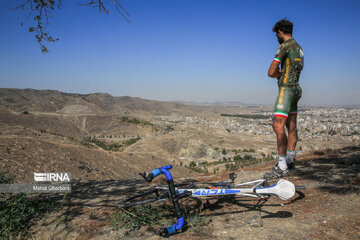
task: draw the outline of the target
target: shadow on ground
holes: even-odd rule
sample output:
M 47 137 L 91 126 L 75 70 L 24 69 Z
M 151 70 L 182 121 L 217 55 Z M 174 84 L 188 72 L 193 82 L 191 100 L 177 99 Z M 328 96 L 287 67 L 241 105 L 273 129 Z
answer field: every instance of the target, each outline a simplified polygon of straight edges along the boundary
M 64 224 L 69 235 L 72 231 L 76 231 L 76 226 L 71 222 L 75 219 L 79 219 L 92 209 L 107 209 L 110 213 L 115 211 L 118 203 L 119 203 L 128 196 L 132 195 L 150 187 L 143 179 L 132 179 L 130 180 L 118 180 L 96 181 L 78 182 L 72 183 L 72 192 L 66 195 L 62 194 L 54 194 L 47 197 L 57 202 L 62 205 L 61 218 L 53 218 L 43 223 L 43 226 Z M 109 214 L 104 214 L 101 216 L 93 216 L 92 219 L 107 222 Z M 56 233 L 54 233 L 53 237 L 56 237 Z
M 266 200 L 262 199 L 256 200 L 249 198 L 237 198 L 233 196 L 228 196 L 217 199 L 214 203 L 206 202 L 204 203 L 203 208 L 208 209 L 212 212 L 206 216 L 217 216 L 238 213 L 243 213 L 247 212 L 256 211 L 263 213 L 262 218 L 289 218 L 293 216 L 292 212 L 285 211 L 269 212 L 263 208 L 270 207 L 281 207 L 285 205 L 293 204 L 293 203 L 303 199 L 306 196 L 300 191 L 296 191 L 296 197 L 292 200 L 287 202 L 277 203 L 271 203 Z M 240 210 L 232 211 L 226 211 L 227 205 L 229 204 L 238 206 Z M 201 207 L 201 202 L 202 202 L 199 198 L 196 207 L 199 208 Z M 219 210 L 224 210 L 220 213 Z
M 360 146 L 351 146 L 353 147 L 348 147 L 338 150 L 331 150 L 316 152 L 313 154 L 305 157 L 296 163 L 297 168 L 294 173 L 295 176 L 313 181 L 318 189 L 332 193 L 341 194 L 354 193 L 352 192 L 360 193 Z

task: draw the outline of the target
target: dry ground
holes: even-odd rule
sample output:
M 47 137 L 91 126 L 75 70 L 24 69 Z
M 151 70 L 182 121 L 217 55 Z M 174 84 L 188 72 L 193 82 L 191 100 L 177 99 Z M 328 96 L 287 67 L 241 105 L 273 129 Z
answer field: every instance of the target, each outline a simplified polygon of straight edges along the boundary
M 257 204 L 257 200 L 246 198 L 217 202 L 213 200 L 210 208 L 200 214 L 210 217 L 211 222 L 196 231 L 192 231 L 191 226 L 185 231 L 170 237 L 170 239 L 327 239 L 360 239 L 360 202 L 359 198 L 360 188 L 360 147 L 356 146 L 333 151 L 326 151 L 300 156 L 297 160 L 297 169 L 287 178 L 297 185 L 305 185 L 306 189 L 297 192 L 293 199 L 287 201 L 283 201 L 274 197 L 262 204 Z M 75 184 L 73 188 L 74 190 L 66 199 L 63 210 L 47 217 L 32 228 L 33 239 L 157 239 L 161 238 L 145 227 L 135 231 L 119 230 L 114 230 L 109 227 L 109 220 L 111 215 L 116 209 L 115 204 L 125 197 L 124 193 L 138 190 L 148 186 L 139 177 L 129 180 L 91 181 Z M 255 166 L 243 169 L 237 173 L 237 182 L 251 180 L 259 178 L 270 169 L 271 165 L 265 166 Z M 199 177 L 196 180 L 226 180 L 228 172 L 220 175 Z M 54 200 L 61 202 L 61 195 Z

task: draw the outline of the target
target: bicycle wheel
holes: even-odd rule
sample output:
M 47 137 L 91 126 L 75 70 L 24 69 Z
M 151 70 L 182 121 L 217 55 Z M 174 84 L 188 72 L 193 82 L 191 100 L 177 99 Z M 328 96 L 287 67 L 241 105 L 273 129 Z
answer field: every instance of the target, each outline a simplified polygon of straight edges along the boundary
M 167 200 L 169 197 L 169 193 L 165 189 L 159 188 L 152 188 L 148 190 L 139 194 L 133 196 L 124 200 L 119 204 L 118 203 L 118 207 L 122 208 L 140 205 L 154 202 Z

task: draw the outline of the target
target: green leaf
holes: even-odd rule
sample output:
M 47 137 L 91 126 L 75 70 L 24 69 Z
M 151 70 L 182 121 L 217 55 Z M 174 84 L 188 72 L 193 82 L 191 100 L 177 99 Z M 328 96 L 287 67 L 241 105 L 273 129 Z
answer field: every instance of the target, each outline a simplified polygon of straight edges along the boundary
M 34 27 L 30 27 L 29 30 L 29 32 L 32 32 L 36 29 Z
M 49 52 L 47 48 L 43 45 L 41 45 L 41 49 L 42 53 L 48 53 Z

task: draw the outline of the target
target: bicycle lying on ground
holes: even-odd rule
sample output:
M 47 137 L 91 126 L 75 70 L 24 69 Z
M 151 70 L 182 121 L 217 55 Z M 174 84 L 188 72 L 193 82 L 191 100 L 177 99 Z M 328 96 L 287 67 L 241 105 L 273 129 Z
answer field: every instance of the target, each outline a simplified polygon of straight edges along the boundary
M 147 175 L 145 173 L 138 173 L 148 182 L 150 182 L 159 175 L 164 174 L 167 180 L 168 186 L 159 186 L 153 187 L 139 194 L 133 196 L 122 201 L 118 206 L 122 208 L 162 201 L 169 200 L 173 203 L 177 219 L 177 224 L 164 228 L 160 229 L 159 234 L 163 236 L 174 234 L 179 231 L 187 224 L 180 206 L 178 200 L 188 197 L 192 197 L 210 199 L 214 199 L 214 197 L 228 196 L 243 197 L 254 197 L 262 199 L 268 199 L 271 195 L 276 196 L 283 200 L 290 200 L 295 194 L 296 190 L 306 188 L 303 186 L 296 186 L 291 182 L 285 179 L 281 179 L 273 185 L 269 186 L 268 179 L 263 179 L 237 184 L 234 183 L 236 176 L 235 172 L 230 174 L 230 182 L 219 182 L 215 183 L 199 182 L 187 182 L 178 184 L 174 184 L 174 181 L 172 175 L 169 170 L 172 168 L 172 165 L 168 165 L 153 170 Z

